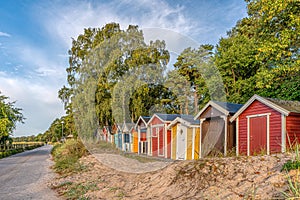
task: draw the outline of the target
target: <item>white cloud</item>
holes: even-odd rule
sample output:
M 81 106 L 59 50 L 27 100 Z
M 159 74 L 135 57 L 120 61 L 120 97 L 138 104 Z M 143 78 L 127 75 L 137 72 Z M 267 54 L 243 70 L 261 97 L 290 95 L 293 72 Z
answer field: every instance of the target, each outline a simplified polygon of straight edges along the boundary
M 7 33 L 3 32 L 0 31 L 0 38 L 1 36 L 6 37 L 11 37 L 11 35 Z
M 54 81 L 55 84 L 60 83 L 66 78 L 65 73 L 66 59 L 61 57 L 57 55 L 54 55 L 57 57 L 54 57 L 43 49 L 38 48 L 29 44 L 25 44 L 21 42 L 20 42 L 15 50 L 15 52 L 18 56 L 19 59 L 23 64 L 18 67 L 27 67 L 26 72 L 27 70 L 28 76 L 29 75 L 37 79 L 41 77 L 45 80 L 49 81 Z
M 16 106 L 23 109 L 22 113 L 26 116 L 25 124 L 18 124 L 14 136 L 29 135 L 35 134 L 46 131 L 52 121 L 56 118 L 63 115 L 63 107 L 61 103 L 57 97 L 57 88 L 51 84 L 43 85 L 37 82 L 31 82 L 27 79 L 12 77 L 8 77 L 6 73 L 0 72 L 0 91 L 6 96 L 10 97 L 10 101 L 16 101 Z
M 195 31 L 196 23 L 195 21 L 186 17 L 183 13 L 184 7 L 170 5 L 165 2 L 148 0 L 141 1 L 125 0 L 123 1 L 112 1 L 108 3 L 104 3 L 102 2 L 95 5 L 89 2 L 79 2 L 61 5 L 53 4 L 49 3 L 47 11 L 44 18 L 40 19 L 46 30 L 48 30 L 49 35 L 57 39 L 67 48 L 71 48 L 71 38 L 77 38 L 78 35 L 83 33 L 83 28 L 94 27 L 101 27 L 110 22 L 118 22 L 125 30 L 129 24 L 136 24 L 143 28 L 147 28 L 151 27 L 158 28 L 165 28 L 188 35 L 192 30 Z

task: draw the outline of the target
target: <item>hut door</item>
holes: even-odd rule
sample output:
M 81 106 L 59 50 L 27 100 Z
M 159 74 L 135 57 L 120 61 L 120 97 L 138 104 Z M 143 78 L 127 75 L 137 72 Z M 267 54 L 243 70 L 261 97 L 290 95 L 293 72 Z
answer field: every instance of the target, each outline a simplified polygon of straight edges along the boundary
M 184 160 L 185 159 L 186 149 L 186 131 L 187 133 L 186 127 L 182 126 L 179 124 L 178 123 L 177 130 L 177 146 L 176 159 L 180 160 Z
M 250 120 L 250 154 L 252 155 L 256 153 L 262 153 L 262 151 L 266 151 L 267 141 L 267 116 L 261 116 L 259 117 L 251 117 Z

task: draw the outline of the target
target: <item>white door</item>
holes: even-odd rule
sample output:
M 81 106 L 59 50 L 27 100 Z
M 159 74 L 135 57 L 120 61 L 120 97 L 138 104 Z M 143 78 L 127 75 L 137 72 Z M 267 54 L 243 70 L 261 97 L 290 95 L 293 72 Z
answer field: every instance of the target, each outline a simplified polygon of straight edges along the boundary
M 182 126 L 179 124 L 178 123 L 177 130 L 177 146 L 176 159 L 181 160 L 187 159 L 186 158 L 186 134 L 187 132 L 186 127 Z

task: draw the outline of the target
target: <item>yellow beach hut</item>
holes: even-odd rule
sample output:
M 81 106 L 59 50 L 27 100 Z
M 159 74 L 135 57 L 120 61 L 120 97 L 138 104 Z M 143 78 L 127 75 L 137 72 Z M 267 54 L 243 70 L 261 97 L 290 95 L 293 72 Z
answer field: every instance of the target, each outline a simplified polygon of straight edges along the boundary
M 178 117 L 170 123 L 168 127 L 171 131 L 171 159 L 178 160 L 188 160 L 199 159 L 199 152 L 200 148 L 199 144 L 200 140 L 200 124 L 199 120 L 194 120 L 194 116 L 190 115 L 180 115 L 182 116 Z

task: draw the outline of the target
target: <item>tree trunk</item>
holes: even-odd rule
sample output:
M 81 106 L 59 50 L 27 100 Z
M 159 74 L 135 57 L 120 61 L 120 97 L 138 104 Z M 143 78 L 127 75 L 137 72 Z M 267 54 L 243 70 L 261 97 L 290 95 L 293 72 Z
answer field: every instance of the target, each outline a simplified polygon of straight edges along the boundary
M 197 90 L 198 92 L 198 87 L 196 84 L 194 94 L 194 104 L 195 110 L 194 108 L 195 112 L 194 110 L 195 114 L 194 112 L 195 116 L 198 112 L 198 97 Z
M 188 105 L 188 96 L 186 96 L 185 101 L 185 114 L 189 115 L 187 114 L 189 114 Z

